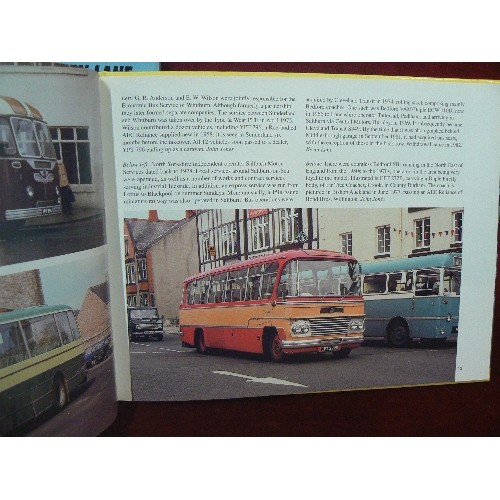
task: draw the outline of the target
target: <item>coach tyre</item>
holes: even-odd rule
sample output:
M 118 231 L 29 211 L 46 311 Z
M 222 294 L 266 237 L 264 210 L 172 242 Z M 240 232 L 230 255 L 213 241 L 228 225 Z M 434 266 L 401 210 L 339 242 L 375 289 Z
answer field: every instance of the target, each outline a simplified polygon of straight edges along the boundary
M 388 341 L 391 346 L 398 347 L 405 347 L 409 345 L 410 341 L 409 330 L 407 325 L 401 320 L 396 320 L 389 325 L 388 332 Z
M 203 329 L 201 330 L 196 333 L 195 341 L 195 345 L 197 352 L 202 354 L 206 354 L 208 353 L 208 349 L 205 342 Z
M 56 410 L 61 410 L 67 405 L 68 401 L 68 395 L 66 386 L 64 378 L 62 375 L 57 375 L 54 380 L 53 385 L 53 404 Z
M 279 362 L 283 360 L 284 355 L 281 342 L 277 333 L 275 333 L 270 336 L 269 341 L 269 351 L 270 359 L 275 362 Z

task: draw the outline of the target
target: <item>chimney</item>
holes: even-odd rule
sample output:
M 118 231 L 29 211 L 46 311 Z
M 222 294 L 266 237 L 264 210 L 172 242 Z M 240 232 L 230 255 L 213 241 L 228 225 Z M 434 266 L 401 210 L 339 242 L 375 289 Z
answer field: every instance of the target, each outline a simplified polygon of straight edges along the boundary
M 157 210 L 149 210 L 149 215 L 148 220 L 151 221 L 159 221 L 158 214 Z

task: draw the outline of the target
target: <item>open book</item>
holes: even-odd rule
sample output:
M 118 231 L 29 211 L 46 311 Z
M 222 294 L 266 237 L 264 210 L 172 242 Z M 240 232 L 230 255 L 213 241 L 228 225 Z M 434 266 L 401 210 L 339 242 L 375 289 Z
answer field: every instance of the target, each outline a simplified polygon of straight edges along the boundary
M 95 73 L 81 67 L 0 67 L 0 434 L 57 435 L 93 435 L 102 432 L 115 418 L 117 401 L 193 401 L 480 381 L 489 380 L 498 218 L 500 129 L 500 87 L 498 82 L 306 74 L 214 73 Z

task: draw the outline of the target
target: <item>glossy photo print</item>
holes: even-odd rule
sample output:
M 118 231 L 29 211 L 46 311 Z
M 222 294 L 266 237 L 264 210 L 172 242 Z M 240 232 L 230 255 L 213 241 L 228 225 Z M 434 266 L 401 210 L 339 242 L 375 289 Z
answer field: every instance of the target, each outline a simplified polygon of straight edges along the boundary
M 304 208 L 199 210 L 178 214 L 153 210 L 143 214 L 133 214 L 124 220 L 124 266 L 133 399 L 151 401 L 231 398 L 395 386 L 452 383 L 455 379 L 461 283 L 463 208 L 459 207 L 434 208 L 332 209 Z

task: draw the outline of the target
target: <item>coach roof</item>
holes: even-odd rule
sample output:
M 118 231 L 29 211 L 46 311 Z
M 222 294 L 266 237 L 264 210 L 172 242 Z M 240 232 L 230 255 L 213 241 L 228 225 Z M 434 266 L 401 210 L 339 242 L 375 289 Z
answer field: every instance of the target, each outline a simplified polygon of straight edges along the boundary
M 183 281 L 187 282 L 207 276 L 224 272 L 237 270 L 277 261 L 300 259 L 330 259 L 355 262 L 357 261 L 353 256 L 337 252 L 325 250 L 311 250 L 297 249 L 274 253 L 222 266 L 188 277 Z
M 38 109 L 29 104 L 20 101 L 14 98 L 5 96 L 0 96 L 0 115 L 12 115 L 28 117 L 35 118 L 41 120 L 43 120 L 42 116 Z
M 32 318 L 69 310 L 73 309 L 69 306 L 65 305 L 55 305 L 51 306 L 44 305 L 38 306 L 30 307 L 22 309 L 18 309 L 8 312 L 0 313 L 0 324 Z

